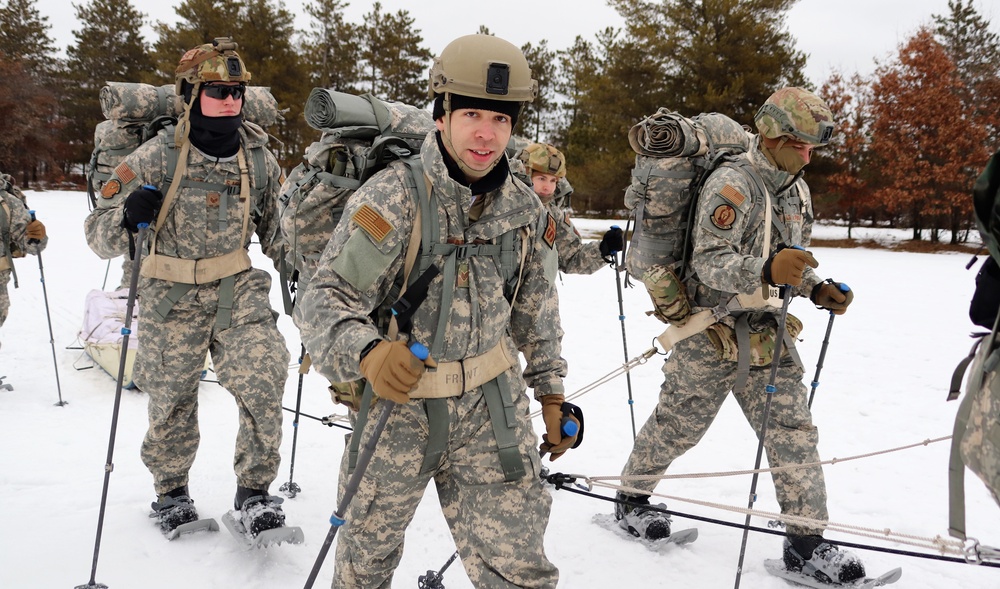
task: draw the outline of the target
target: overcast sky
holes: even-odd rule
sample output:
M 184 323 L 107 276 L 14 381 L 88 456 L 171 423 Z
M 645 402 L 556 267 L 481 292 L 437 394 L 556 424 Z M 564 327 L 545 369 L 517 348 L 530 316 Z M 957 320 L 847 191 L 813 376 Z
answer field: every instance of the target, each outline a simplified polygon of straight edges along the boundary
M 874 59 L 884 60 L 921 25 L 931 23 L 933 14 L 949 14 L 948 0 L 800 0 L 789 14 L 787 25 L 797 43 L 797 48 L 808 54 L 807 75 L 817 86 L 836 68 L 848 74 L 855 72 L 866 74 L 874 70 Z M 485 2 L 478 0 L 381 0 L 385 11 L 408 10 L 430 50 L 436 54 L 451 40 L 458 36 L 475 32 L 484 24 L 495 34 L 520 46 L 526 42 L 547 39 L 551 49 L 567 49 L 578 34 L 590 41 L 601 28 L 622 25 L 622 19 L 602 0 L 508 0 Z M 37 5 L 42 16 L 47 16 L 52 27 L 50 33 L 61 50 L 74 41 L 72 32 L 80 27 L 66 0 L 39 0 Z M 147 25 L 143 29 L 151 34 L 148 23 L 156 21 L 175 23 L 174 9 L 182 0 L 133 0 L 133 5 L 146 15 Z M 993 30 L 1000 32 L 1000 0 L 975 0 L 976 9 L 992 22 Z M 295 14 L 297 30 L 309 30 L 309 21 L 302 9 L 307 0 L 284 0 L 285 6 Z M 348 19 L 358 23 L 374 2 L 353 0 L 346 9 Z M 75 0 L 73 4 L 84 4 L 87 0 Z M 239 32 L 231 31 L 238 41 Z

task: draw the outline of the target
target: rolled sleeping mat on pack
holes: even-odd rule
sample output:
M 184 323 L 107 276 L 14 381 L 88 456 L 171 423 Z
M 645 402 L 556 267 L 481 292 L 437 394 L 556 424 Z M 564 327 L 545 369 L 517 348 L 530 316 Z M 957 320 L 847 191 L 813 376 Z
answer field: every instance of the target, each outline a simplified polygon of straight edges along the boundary
M 153 86 L 148 84 L 121 82 L 107 82 L 99 94 L 102 111 L 106 119 L 129 122 L 145 122 L 162 115 L 179 116 L 181 112 L 174 85 Z M 266 128 L 276 123 L 281 115 L 278 109 L 276 100 L 268 87 L 256 86 L 248 86 L 243 108 L 244 118 L 248 121 Z
M 687 119 L 679 114 L 661 107 L 655 114 L 644 119 L 630 129 L 628 136 L 629 142 L 634 151 L 641 155 L 657 157 L 689 157 L 699 155 L 707 148 L 704 134 Z
M 307 99 L 304 111 L 307 124 L 316 130 L 323 131 L 369 128 L 380 134 L 391 132 L 396 135 L 425 135 L 434 130 L 434 122 L 429 111 L 404 103 L 382 101 L 367 94 L 355 95 L 323 88 L 314 88 Z M 350 131 L 341 134 L 346 137 L 360 135 Z

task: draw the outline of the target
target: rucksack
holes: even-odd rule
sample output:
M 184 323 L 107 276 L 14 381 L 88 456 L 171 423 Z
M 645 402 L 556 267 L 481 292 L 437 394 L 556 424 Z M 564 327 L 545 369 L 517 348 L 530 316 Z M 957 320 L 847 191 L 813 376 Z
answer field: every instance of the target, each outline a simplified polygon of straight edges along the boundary
M 12 240 L 10 224 L 12 215 L 12 211 L 2 193 L 7 193 L 13 196 L 23 204 L 24 208 L 27 208 L 26 197 L 16 185 L 9 174 L 0 174 L 0 269 L 9 269 L 12 274 L 14 287 L 19 288 L 18 278 L 13 262 L 13 258 L 23 257 L 24 253 L 19 249 L 19 245 Z
M 684 325 L 690 316 L 694 286 L 690 280 L 689 255 L 691 251 L 691 237 L 698 192 L 706 179 L 722 162 L 729 161 L 749 148 L 752 135 L 737 122 L 722 114 L 710 113 L 688 118 L 661 107 L 657 112 L 634 125 L 629 133 L 629 143 L 637 154 L 624 200 L 626 207 L 633 212 L 628 224 L 635 226 L 625 254 L 625 266 L 630 276 L 638 278 L 646 287 L 654 306 L 653 314 L 665 323 Z
M 965 541 L 964 475 L 966 466 L 982 480 L 996 501 L 1000 505 L 1000 370 L 1000 316 L 996 315 L 1000 301 L 996 297 L 995 284 L 980 277 L 975 296 L 994 300 L 977 302 L 981 306 L 991 305 L 994 318 L 991 333 L 975 334 L 976 340 L 968 356 L 959 365 L 954 373 L 948 397 L 949 401 L 959 398 L 962 380 L 968 367 L 969 374 L 963 398 L 958 409 L 953 431 L 949 472 L 950 517 L 949 534 Z M 994 154 L 973 187 L 973 201 L 976 224 L 994 262 L 1000 259 L 1000 217 L 996 216 L 1000 208 L 1000 151 Z M 990 292 L 979 292 L 985 288 Z
M 292 290 L 284 289 L 286 312 L 290 312 L 290 296 L 296 284 L 303 285 L 314 273 L 316 264 L 342 215 L 349 196 L 374 174 L 383 169 L 393 160 L 405 160 L 414 182 L 421 186 L 425 182 L 418 152 L 426 136 L 436 128 L 429 112 L 407 104 L 382 101 L 367 94 L 358 96 L 316 87 L 310 94 L 305 107 L 305 116 L 308 124 L 322 133 L 320 140 L 311 144 L 306 150 L 302 162 L 291 171 L 282 186 L 279 199 L 280 213 L 280 226 L 286 249 L 282 274 Z
M 86 173 L 88 195 L 91 209 L 97 206 L 96 196 L 107 181 L 119 163 L 141 145 L 157 135 L 161 129 L 172 130 L 181 112 L 173 84 L 158 86 L 138 83 L 106 82 L 99 95 L 102 112 L 106 119 L 95 127 L 94 146 Z M 276 102 L 268 87 L 249 86 L 244 100 L 243 111 L 246 120 L 266 128 L 278 121 L 281 116 Z

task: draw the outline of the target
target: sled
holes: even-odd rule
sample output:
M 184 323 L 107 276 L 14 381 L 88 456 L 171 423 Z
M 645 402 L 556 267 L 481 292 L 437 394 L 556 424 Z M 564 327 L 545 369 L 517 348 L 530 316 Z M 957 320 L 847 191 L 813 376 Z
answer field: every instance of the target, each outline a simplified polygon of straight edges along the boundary
M 107 292 L 95 289 L 90 291 L 86 297 L 84 319 L 79 338 L 83 344 L 84 351 L 108 374 L 117 381 L 121 364 L 122 344 L 124 337 L 122 333 L 127 308 L 128 288 Z M 122 383 L 122 388 L 131 389 L 135 387 L 132 377 L 135 354 L 138 344 L 138 305 L 134 306 Z

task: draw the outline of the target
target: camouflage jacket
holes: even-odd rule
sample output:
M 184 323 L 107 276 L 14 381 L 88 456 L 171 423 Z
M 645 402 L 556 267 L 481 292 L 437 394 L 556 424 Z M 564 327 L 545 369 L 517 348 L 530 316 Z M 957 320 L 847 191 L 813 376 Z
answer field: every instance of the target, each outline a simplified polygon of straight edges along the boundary
M 478 196 L 473 208 L 471 190 L 450 178 L 434 132 L 422 144 L 421 160 L 437 206 L 441 238 L 456 243 L 490 242 L 509 231 L 516 231 L 515 251 L 521 251 L 521 239 L 529 239 L 519 287 L 512 306 L 504 296 L 503 281 L 497 265 L 489 256 L 466 257 L 467 269 L 461 266 L 454 284 L 445 285 L 441 274 L 431 282 L 427 297 L 414 313 L 411 339 L 431 345 L 441 316 L 445 314 L 442 352 L 435 361 L 456 361 L 486 353 L 506 337 L 526 356 L 525 379 L 537 396 L 563 392 L 562 379 L 566 373 L 566 362 L 560 357 L 562 334 L 556 289 L 555 219 L 547 214 L 535 194 L 510 178 L 500 188 Z M 364 184 L 349 200 L 343 217 L 321 257 L 316 274 L 298 300 L 295 316 L 304 344 L 318 370 L 333 382 L 345 382 L 360 379 L 359 356 L 365 345 L 381 336 L 369 315 L 384 303 L 402 270 L 415 216 L 416 200 L 410 192 L 407 169 L 396 161 Z M 451 308 L 441 309 L 443 288 L 454 289 Z M 444 269 L 444 257 L 436 255 L 432 262 Z M 434 221 L 421 218 L 422 225 Z
M 250 170 L 251 193 L 256 195 L 245 241 L 240 243 L 244 205 L 239 199 L 240 172 L 236 157 L 221 162 L 191 147 L 184 180 L 175 177 L 174 182 L 182 182 L 163 226 L 157 228 L 157 253 L 185 259 L 200 259 L 222 255 L 248 246 L 254 233 L 258 236 L 263 252 L 278 264 L 281 249 L 278 219 L 277 197 L 281 182 L 281 172 L 275 156 L 266 149 L 267 135 L 258 126 L 245 122 L 240 131 L 248 165 L 252 168 L 254 163 L 249 151 L 258 148 L 264 149 L 267 181 L 266 186 L 255 186 L 255 172 Z M 122 225 L 124 199 L 133 191 L 146 184 L 161 187 L 166 176 L 174 173 L 167 169 L 170 138 L 164 130 L 159 135 L 142 145 L 120 163 L 102 189 L 98 205 L 85 220 L 85 232 L 89 247 L 103 259 L 129 254 L 129 237 Z M 224 184 L 234 188 L 228 195 L 209 188 L 212 184 Z
M 773 221 L 770 228 L 764 226 L 765 217 L 762 206 L 765 196 L 748 173 L 731 164 L 723 164 L 708 177 L 699 195 L 692 239 L 693 249 L 691 262 L 698 285 L 696 306 L 712 306 L 728 299 L 733 294 L 750 294 L 761 285 L 764 261 L 783 243 L 807 248 L 810 240 L 813 216 L 810 192 L 806 183 L 801 177 L 786 189 L 793 176 L 776 168 L 764 155 L 757 136 L 747 152 L 737 157 L 753 166 L 770 194 L 774 219 L 784 226 L 785 232 L 778 231 Z M 795 295 L 807 296 L 821 279 L 807 266 L 801 285 L 794 290 Z M 770 231 L 770 251 L 762 253 L 765 231 Z
M 9 253 L 11 257 L 20 257 L 26 254 L 36 255 L 46 248 L 48 241 L 48 235 L 38 243 L 29 243 L 26 234 L 26 227 L 32 221 L 25 201 L 9 175 L 0 175 L 0 198 L 4 202 L 0 207 L 0 249 L 0 258 L 6 259 Z
M 568 210 L 563 209 L 556 204 L 556 198 L 545 205 L 550 213 L 557 221 L 556 246 L 558 254 L 560 271 L 571 274 L 592 274 L 607 264 L 601 255 L 598 242 L 584 243 L 579 232 L 573 224 Z

